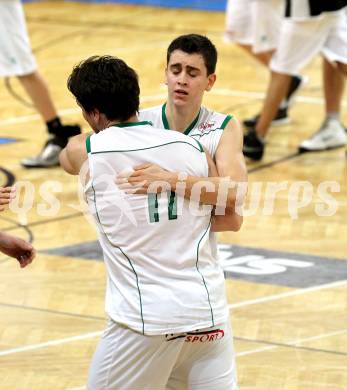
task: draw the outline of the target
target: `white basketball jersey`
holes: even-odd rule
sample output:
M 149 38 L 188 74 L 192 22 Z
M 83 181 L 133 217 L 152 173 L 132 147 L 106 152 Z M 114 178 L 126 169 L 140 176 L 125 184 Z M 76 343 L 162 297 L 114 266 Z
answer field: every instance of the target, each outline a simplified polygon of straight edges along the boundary
M 209 152 L 213 159 L 214 159 L 224 129 L 232 118 L 232 116 L 212 111 L 202 106 L 197 116 L 191 124 L 184 132 L 184 134 L 188 135 L 199 141 Z M 163 129 L 171 130 L 165 113 L 166 107 L 166 102 L 165 104 L 146 109 L 141 110 L 139 116 L 141 120 L 147 120 L 152 122 L 154 127 L 157 127 Z M 216 234 L 214 232 L 210 232 L 210 242 L 212 249 L 213 256 L 218 259 L 218 251 Z
M 198 140 L 209 152 L 213 158 L 214 158 L 221 137 L 226 126 L 232 118 L 232 116 L 219 113 L 208 109 L 202 106 L 197 116 L 184 132 L 185 135 L 188 135 Z M 171 130 L 167 119 L 165 111 L 166 107 L 166 103 L 163 105 L 141 110 L 139 114 L 140 120 L 151 121 L 156 128 Z
M 203 211 L 200 205 L 177 196 L 174 192 L 164 192 L 160 194 L 140 195 L 126 194 L 115 185 L 115 178 L 118 174 L 144 162 L 157 164 L 167 170 L 181 172 L 196 176 L 208 176 L 208 166 L 206 157 L 199 142 L 178 132 L 165 132 L 153 127 L 147 122 L 138 122 L 114 126 L 92 135 L 87 141 L 90 178 L 85 191 L 90 210 L 94 217 L 99 231 L 99 239 L 103 250 L 107 273 L 106 312 L 113 320 L 143 334 L 152 335 L 183 332 L 212 326 L 226 320 L 228 316 L 223 272 L 213 255 L 209 240 L 211 206 L 203 206 Z

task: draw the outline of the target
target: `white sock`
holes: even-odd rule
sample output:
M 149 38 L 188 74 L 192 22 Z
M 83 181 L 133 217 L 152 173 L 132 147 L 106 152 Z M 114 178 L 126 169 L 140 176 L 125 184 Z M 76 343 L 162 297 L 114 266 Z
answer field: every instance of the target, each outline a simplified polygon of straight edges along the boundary
M 332 120 L 336 120 L 340 122 L 340 113 L 338 112 L 327 112 L 326 115 L 325 121 L 328 122 L 326 121 Z

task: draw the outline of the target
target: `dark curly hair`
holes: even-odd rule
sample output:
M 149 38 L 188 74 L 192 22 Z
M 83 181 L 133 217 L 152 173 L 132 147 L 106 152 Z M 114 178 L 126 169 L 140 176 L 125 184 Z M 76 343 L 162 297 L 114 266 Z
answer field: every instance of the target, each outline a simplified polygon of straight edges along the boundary
M 92 56 L 75 66 L 68 80 L 67 84 L 68 88 L 75 97 L 80 106 L 88 113 L 92 112 L 96 108 L 110 120 L 117 120 L 124 122 L 138 112 L 140 89 L 136 72 L 131 68 L 121 59 L 111 56 Z

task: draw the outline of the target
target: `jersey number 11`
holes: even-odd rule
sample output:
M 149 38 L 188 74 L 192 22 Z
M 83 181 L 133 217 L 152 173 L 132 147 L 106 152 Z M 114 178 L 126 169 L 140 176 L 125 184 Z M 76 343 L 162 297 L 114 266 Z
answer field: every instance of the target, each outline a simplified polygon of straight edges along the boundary
M 158 194 L 149 194 L 148 197 L 148 205 L 149 219 L 151 223 L 155 222 L 159 222 L 158 199 Z M 169 191 L 167 192 L 168 202 L 168 219 L 171 220 L 177 219 L 177 199 L 176 195 L 174 191 Z

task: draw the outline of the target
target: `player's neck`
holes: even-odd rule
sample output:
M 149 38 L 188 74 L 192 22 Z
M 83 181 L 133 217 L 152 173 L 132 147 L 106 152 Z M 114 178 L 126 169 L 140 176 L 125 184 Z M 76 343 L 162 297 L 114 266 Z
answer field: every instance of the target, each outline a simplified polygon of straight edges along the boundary
M 121 124 L 128 123 L 135 123 L 139 121 L 137 115 L 135 115 L 128 118 L 128 119 L 123 121 L 115 120 L 108 120 L 106 119 L 104 124 L 104 128 L 106 128 L 114 126 Z
M 138 116 L 136 115 L 134 115 L 130 117 L 126 120 L 121 122 L 122 123 L 134 123 L 139 122 Z
M 170 104 L 170 102 L 167 102 L 166 109 L 166 116 L 169 124 L 169 128 L 177 131 L 184 132 L 192 123 L 195 119 L 199 113 L 200 109 L 200 105 L 194 108 L 190 106 L 180 107 L 175 106 L 174 104 Z

